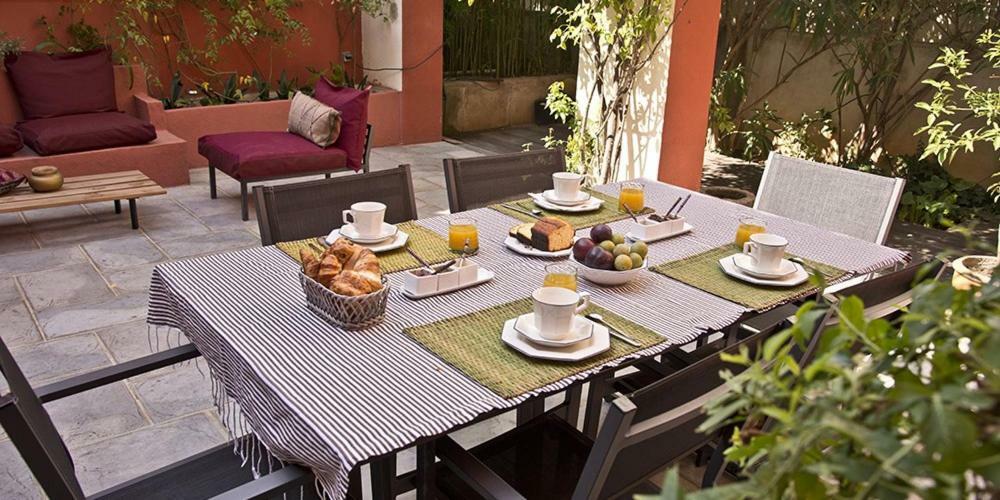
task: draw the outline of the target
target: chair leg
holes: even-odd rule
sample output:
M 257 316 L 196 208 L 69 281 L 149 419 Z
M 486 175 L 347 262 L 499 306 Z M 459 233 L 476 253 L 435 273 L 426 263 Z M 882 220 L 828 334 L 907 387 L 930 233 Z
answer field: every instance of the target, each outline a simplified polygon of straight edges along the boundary
M 241 198 L 241 213 L 243 222 L 248 220 L 248 196 L 247 185 L 246 181 L 240 180 Z
M 371 488 L 371 495 L 373 500 L 387 500 L 395 498 L 393 491 L 393 487 L 396 476 L 396 455 L 393 454 L 374 460 L 370 464 Z
M 216 173 L 216 169 L 209 163 L 209 173 L 210 195 L 210 199 L 216 199 L 217 197 Z
M 735 426 L 727 426 L 722 429 L 719 442 L 712 452 L 703 476 L 701 488 L 708 488 L 714 486 L 725 469 L 724 465 L 726 463 L 724 455 L 725 450 L 728 449 L 731 443 L 730 439 L 734 430 Z
M 611 381 L 613 374 L 613 370 L 593 377 L 589 385 L 587 400 L 585 408 L 583 433 L 592 439 L 596 438 L 599 426 L 601 410 L 604 398 L 611 387 Z
M 418 500 L 431 500 L 436 498 L 435 443 L 432 441 L 417 446 L 417 462 L 416 466 L 417 488 L 416 494 Z

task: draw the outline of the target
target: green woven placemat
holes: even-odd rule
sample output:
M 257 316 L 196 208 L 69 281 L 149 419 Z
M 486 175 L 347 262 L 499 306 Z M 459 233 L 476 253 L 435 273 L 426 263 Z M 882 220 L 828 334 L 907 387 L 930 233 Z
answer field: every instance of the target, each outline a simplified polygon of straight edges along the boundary
M 815 292 L 816 288 L 808 281 L 795 287 L 784 288 L 753 285 L 728 276 L 720 267 L 719 260 L 740 251 L 734 244 L 727 244 L 717 248 L 681 259 L 651 267 L 652 271 L 665 275 L 717 296 L 743 305 L 754 310 L 765 310 L 781 304 L 804 297 Z M 827 281 L 836 279 L 846 274 L 843 270 L 813 261 L 801 259 L 810 267 L 822 273 Z
M 426 261 L 431 264 L 445 262 L 456 257 L 450 250 L 447 241 L 436 233 L 411 221 L 398 224 L 399 229 L 409 234 L 406 246 L 422 257 Z M 419 267 L 421 265 L 403 248 L 377 254 L 382 273 L 390 273 Z M 299 250 L 304 247 L 312 249 L 318 253 L 324 244 L 318 242 L 323 238 L 309 238 L 302 240 L 277 243 L 276 247 L 300 263 Z
M 465 315 L 403 330 L 404 332 L 433 353 L 468 376 L 504 398 L 511 398 L 550 384 L 612 360 L 665 341 L 664 337 L 593 304 L 586 312 L 597 312 L 603 315 L 605 321 L 640 342 L 644 347 L 636 348 L 612 337 L 610 349 L 604 353 L 576 363 L 568 363 L 540 360 L 528 357 L 507 346 L 501 339 L 503 325 L 507 320 L 532 311 L 532 301 L 529 297 Z
M 569 223 L 576 229 L 586 228 L 599 224 L 611 222 L 631 217 L 626 210 L 618 210 L 618 198 L 591 190 L 587 190 L 591 195 L 604 201 L 600 209 L 594 211 L 578 213 L 552 211 L 544 209 L 535 205 L 531 198 L 525 198 L 498 204 L 489 205 L 488 207 L 524 222 L 534 222 L 534 218 L 519 212 L 505 208 L 501 205 L 506 204 L 515 206 L 529 211 L 533 209 L 540 209 L 544 216 L 550 216 L 557 217 Z M 639 213 L 644 214 L 653 212 L 651 208 L 646 207 Z

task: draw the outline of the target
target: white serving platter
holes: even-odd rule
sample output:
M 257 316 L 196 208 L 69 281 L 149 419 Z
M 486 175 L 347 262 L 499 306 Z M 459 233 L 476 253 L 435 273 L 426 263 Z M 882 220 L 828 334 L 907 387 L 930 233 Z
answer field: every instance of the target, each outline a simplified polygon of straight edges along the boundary
M 403 287 L 402 294 L 406 297 L 413 300 L 417 300 L 453 292 L 459 290 L 472 287 L 492 280 L 495 276 L 494 272 L 480 267 L 477 272 L 477 276 L 475 280 L 467 283 L 464 283 L 451 287 L 421 294 L 411 292 Z
M 595 324 L 593 334 L 589 339 L 567 347 L 556 348 L 537 345 L 530 341 L 519 333 L 514 327 L 517 318 L 512 318 L 505 322 L 501 337 L 502 341 L 512 348 L 529 357 L 554 361 L 569 362 L 580 361 L 604 352 L 610 348 L 610 335 L 608 329 L 604 325 Z
M 547 252 L 536 249 L 523 243 L 513 236 L 508 235 L 504 241 L 505 246 L 515 252 L 523 255 L 546 258 L 560 258 L 568 256 L 572 253 L 572 246 L 566 249 L 555 252 Z

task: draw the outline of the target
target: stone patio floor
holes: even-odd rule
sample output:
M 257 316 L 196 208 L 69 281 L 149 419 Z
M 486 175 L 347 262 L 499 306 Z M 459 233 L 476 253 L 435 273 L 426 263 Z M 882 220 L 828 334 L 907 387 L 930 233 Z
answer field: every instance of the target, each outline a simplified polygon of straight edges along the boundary
M 111 203 L 72 206 L 0 216 L 0 333 L 33 385 L 41 385 L 150 353 L 144 316 L 151 270 L 157 263 L 260 245 L 256 220 L 240 221 L 239 184 L 221 175 L 217 200 L 208 197 L 207 169 L 191 170 L 191 185 L 168 189 L 168 195 L 138 201 L 141 230 L 131 230 L 127 214 L 115 214 Z M 160 370 L 46 405 L 67 443 L 85 492 L 89 494 L 227 441 L 227 435 L 213 407 L 209 381 L 193 362 Z M 448 212 L 441 159 L 482 155 L 483 147 L 444 142 L 374 149 L 371 158 L 374 171 L 410 163 L 420 217 Z M 0 498 L 40 498 L 44 497 L 7 437 L 0 432 Z M 744 185 L 755 190 L 760 168 L 709 156 L 706 161 L 706 182 Z M 510 414 L 459 433 L 458 439 L 468 444 L 504 431 L 513 426 Z M 413 455 L 404 453 L 400 459 L 402 471 L 413 466 Z M 696 474 L 683 474 L 689 488 Z M 167 338 L 155 340 L 165 348 Z

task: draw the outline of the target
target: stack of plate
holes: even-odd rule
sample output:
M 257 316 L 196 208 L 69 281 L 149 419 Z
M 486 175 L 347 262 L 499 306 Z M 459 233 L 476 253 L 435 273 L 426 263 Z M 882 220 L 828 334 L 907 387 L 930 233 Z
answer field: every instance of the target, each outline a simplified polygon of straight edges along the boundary
M 406 243 L 408 239 L 408 233 L 401 230 L 395 225 L 387 223 L 382 223 L 380 234 L 373 236 L 361 236 L 353 224 L 346 224 L 339 228 L 334 230 L 327 236 L 326 241 L 327 245 L 332 245 L 338 238 L 343 237 L 355 243 L 363 246 L 377 253 L 388 251 L 403 247 Z
M 535 327 L 534 314 L 530 313 L 509 320 L 505 323 L 502 335 L 502 339 L 506 344 L 525 355 L 540 359 L 571 362 L 583 360 L 606 351 L 610 348 L 610 334 L 607 327 L 593 322 L 581 316 L 576 316 L 570 337 L 563 340 L 545 339 Z
M 557 197 L 554 190 L 547 190 L 540 194 L 536 193 L 528 193 L 535 204 L 544 209 L 552 211 L 571 212 L 585 212 L 599 209 L 603 205 L 603 200 L 592 196 L 588 193 L 584 191 L 579 191 L 575 199 L 561 199 Z
M 719 263 L 726 274 L 749 283 L 760 285 L 782 287 L 790 287 L 799 285 L 808 279 L 808 274 L 802 265 L 783 258 L 777 270 L 764 270 L 757 268 L 753 261 L 747 254 L 739 253 L 720 259 Z

